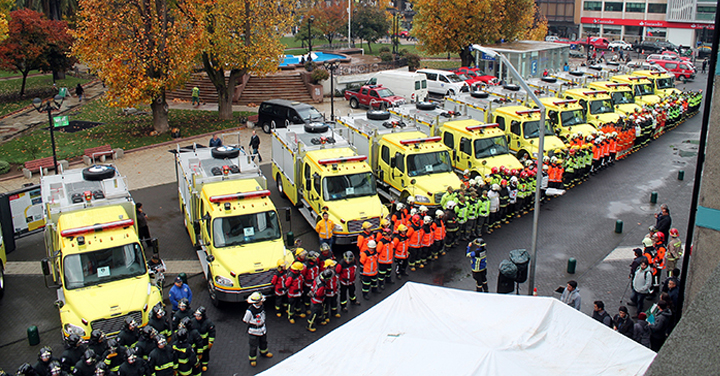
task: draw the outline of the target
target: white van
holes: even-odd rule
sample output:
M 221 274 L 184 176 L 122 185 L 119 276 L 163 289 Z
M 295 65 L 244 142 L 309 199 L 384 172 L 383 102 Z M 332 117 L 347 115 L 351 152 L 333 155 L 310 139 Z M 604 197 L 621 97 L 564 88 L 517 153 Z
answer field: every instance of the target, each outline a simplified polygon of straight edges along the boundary
M 381 85 L 391 90 L 396 95 L 404 97 L 410 102 L 421 102 L 425 100 L 428 94 L 427 83 L 425 75 L 420 73 L 405 71 L 393 70 L 379 71 L 367 81 L 366 85 Z
M 421 69 L 416 72 L 426 74 L 428 90 L 431 93 L 446 96 L 446 95 L 453 96 L 462 92 L 469 92 L 469 85 L 456 74 L 452 72 L 442 70 L 430 69 Z

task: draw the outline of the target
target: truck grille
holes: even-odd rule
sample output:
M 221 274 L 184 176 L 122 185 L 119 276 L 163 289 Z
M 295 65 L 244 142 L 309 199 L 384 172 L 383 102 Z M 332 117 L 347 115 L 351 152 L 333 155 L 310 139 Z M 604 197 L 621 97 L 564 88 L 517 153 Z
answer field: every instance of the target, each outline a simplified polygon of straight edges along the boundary
M 442 197 L 443 196 L 445 192 L 439 192 L 434 195 L 434 200 L 435 204 L 439 205 L 441 201 Z
M 361 220 L 352 220 L 348 222 L 348 230 L 350 233 L 357 232 L 361 232 L 362 230 L 362 223 L 366 221 L 370 222 L 372 226 L 372 228 L 379 228 L 380 224 L 380 218 L 378 217 L 374 217 L 370 218 Z
M 269 284 L 271 282 L 274 272 L 273 268 L 270 270 L 258 273 L 253 273 L 243 274 L 238 276 L 238 281 L 241 288 L 248 288 L 260 286 Z
M 103 331 L 107 335 L 109 336 L 117 334 L 124 326 L 124 321 L 125 317 L 129 316 L 133 318 L 139 326 L 142 322 L 142 313 L 139 311 L 129 312 L 127 315 L 121 315 L 107 319 L 103 319 L 92 321 L 91 326 L 92 330 L 98 329 Z

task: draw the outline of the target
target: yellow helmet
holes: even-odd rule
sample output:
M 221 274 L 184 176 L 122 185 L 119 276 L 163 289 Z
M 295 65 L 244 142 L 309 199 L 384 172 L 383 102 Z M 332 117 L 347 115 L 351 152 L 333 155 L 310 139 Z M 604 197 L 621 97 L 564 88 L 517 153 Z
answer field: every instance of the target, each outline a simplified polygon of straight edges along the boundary
M 335 267 L 337 263 L 336 261 L 331 259 L 327 259 L 326 261 L 325 259 L 324 265 L 323 265 L 325 269 L 329 268 L 333 268 Z
M 305 252 L 304 248 L 298 247 L 295 251 L 295 255 L 296 257 L 300 256 L 303 252 Z
M 279 259 L 277 262 L 277 266 L 278 268 L 282 267 L 283 269 L 287 269 L 287 265 L 288 263 L 283 259 Z
M 380 225 L 381 227 L 385 227 L 389 225 L 390 225 L 390 221 L 388 219 L 384 218 L 380 221 Z
M 400 224 L 397 229 L 400 232 L 407 231 L 408 229 L 408 227 L 406 225 L 402 224 Z
M 305 267 L 303 263 L 299 262 L 294 262 L 291 267 L 292 270 L 298 271 L 302 271 L 304 268 Z
M 362 223 L 362 229 L 370 229 L 372 226 L 373 225 L 369 222 L 366 221 Z

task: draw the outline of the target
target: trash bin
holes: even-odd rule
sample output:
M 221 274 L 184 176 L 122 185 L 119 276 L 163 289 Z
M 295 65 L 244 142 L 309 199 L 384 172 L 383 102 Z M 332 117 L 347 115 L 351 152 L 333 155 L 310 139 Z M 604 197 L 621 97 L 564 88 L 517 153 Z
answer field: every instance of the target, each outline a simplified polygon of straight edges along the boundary
M 27 330 L 27 334 L 29 345 L 32 346 L 38 345 L 40 342 L 39 334 L 37 326 L 32 325 L 34 326 L 30 326 Z
M 517 266 L 511 261 L 506 259 L 501 262 L 499 266 L 499 270 L 497 288 L 497 293 L 507 294 L 508 293 L 512 293 L 515 289 L 515 281 L 517 277 Z
M 571 274 L 575 274 L 577 261 L 576 259 L 571 257 L 571 258 L 568 259 L 567 268 L 567 273 Z
M 523 283 L 527 280 L 528 272 L 528 267 L 530 259 L 529 253 L 524 249 L 516 249 L 510 251 L 509 257 L 511 262 L 515 264 L 517 268 L 517 273 L 515 281 L 518 283 Z

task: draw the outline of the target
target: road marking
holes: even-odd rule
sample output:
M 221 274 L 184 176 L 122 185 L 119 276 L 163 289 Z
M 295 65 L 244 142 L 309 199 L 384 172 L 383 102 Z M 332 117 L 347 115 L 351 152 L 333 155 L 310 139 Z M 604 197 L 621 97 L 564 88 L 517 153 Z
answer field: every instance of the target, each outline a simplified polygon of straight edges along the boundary
M 635 247 L 629 246 L 631 247 L 619 247 L 614 249 L 611 253 L 607 255 L 603 261 L 615 261 L 630 260 L 634 260 L 635 256 L 633 250 L 634 249 L 639 247 Z
M 6 264 L 5 275 L 43 275 L 42 271 L 41 262 L 37 261 L 11 261 Z M 168 270 L 165 274 L 178 274 L 183 272 L 189 275 L 193 274 L 202 273 L 202 270 L 200 264 L 197 260 L 166 260 L 165 262 Z

